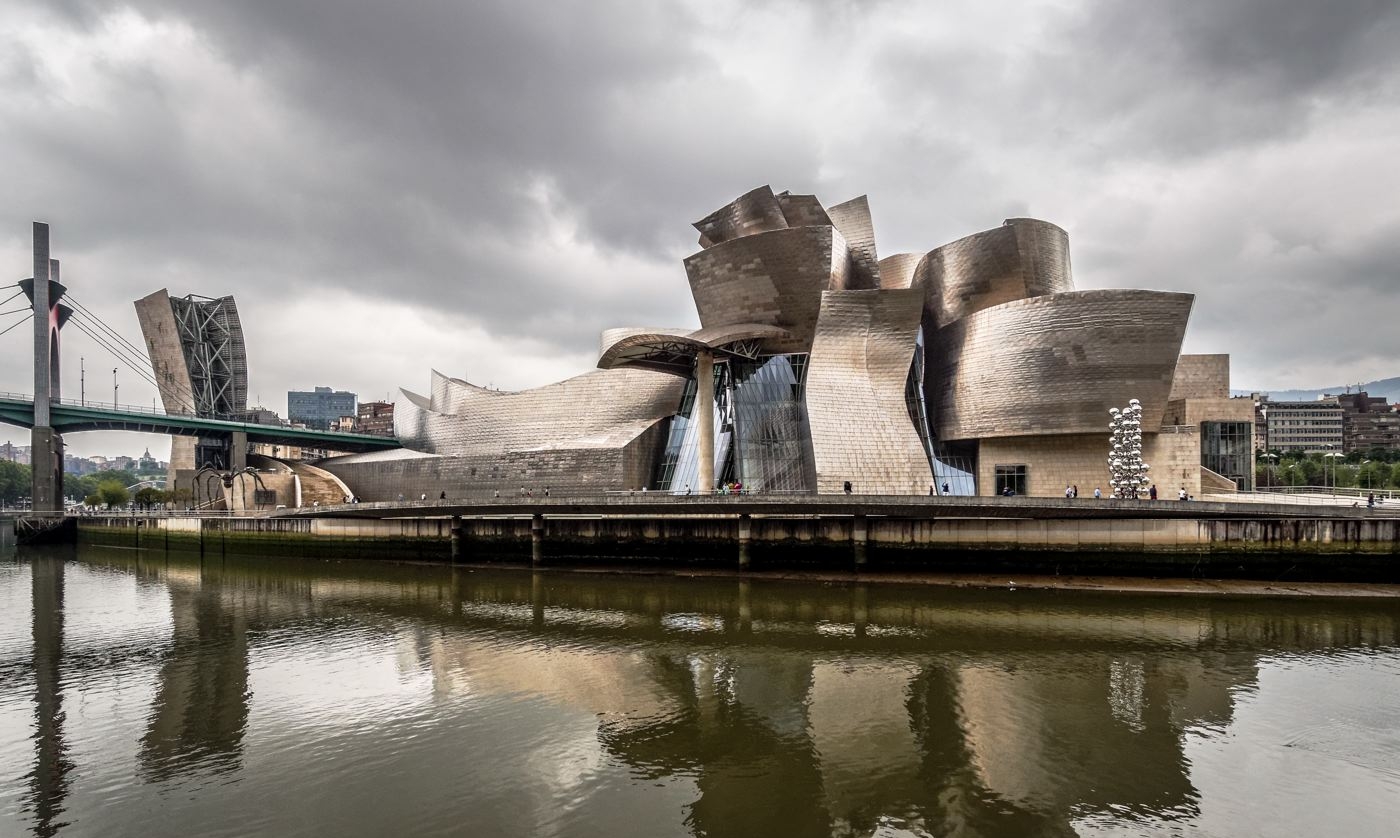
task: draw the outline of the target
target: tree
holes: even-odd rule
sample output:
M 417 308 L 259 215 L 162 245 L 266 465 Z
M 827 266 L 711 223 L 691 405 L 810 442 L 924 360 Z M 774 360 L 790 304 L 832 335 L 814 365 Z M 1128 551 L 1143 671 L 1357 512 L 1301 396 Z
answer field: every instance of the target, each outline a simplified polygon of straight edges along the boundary
M 97 493 L 102 502 L 109 508 L 122 506 L 127 503 L 130 498 L 130 494 L 124 485 L 120 481 L 107 479 L 99 483 Z
M 165 494 L 162 490 L 151 487 L 144 487 L 136 491 L 134 498 L 137 505 L 144 509 L 151 509 L 163 503 Z
M 29 466 L 6 460 L 0 460 L 0 500 L 7 505 L 14 505 L 19 498 L 28 496 L 32 488 L 31 477 L 31 470 Z

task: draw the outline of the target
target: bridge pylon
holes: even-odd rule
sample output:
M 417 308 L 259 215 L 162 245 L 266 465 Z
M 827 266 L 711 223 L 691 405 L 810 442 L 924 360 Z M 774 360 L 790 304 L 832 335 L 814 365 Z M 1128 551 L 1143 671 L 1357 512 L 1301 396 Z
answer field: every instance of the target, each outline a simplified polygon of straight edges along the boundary
M 64 448 L 62 436 L 52 426 L 51 405 L 59 401 L 61 394 L 60 331 L 73 311 L 61 302 L 66 289 L 61 283 L 59 261 L 50 258 L 49 227 L 45 222 L 33 223 L 33 277 L 19 282 L 29 299 L 33 310 L 34 360 L 34 421 L 31 433 L 32 508 L 37 511 L 61 511 L 63 507 L 63 480 Z

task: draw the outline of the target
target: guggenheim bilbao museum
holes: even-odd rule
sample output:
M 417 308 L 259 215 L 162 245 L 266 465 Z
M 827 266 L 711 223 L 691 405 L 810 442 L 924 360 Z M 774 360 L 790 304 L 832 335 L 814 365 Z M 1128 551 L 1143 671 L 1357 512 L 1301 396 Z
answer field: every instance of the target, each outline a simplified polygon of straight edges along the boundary
M 1229 398 L 1228 355 L 1180 355 L 1193 295 L 1149 290 L 1074 290 L 1067 233 L 1052 223 L 1021 217 L 926 252 L 879 256 L 866 197 L 827 207 L 811 195 L 776 194 L 765 185 L 697 221 L 700 250 L 683 261 L 701 328 L 627 327 L 603 331 L 596 369 L 558 383 L 520 392 L 500 392 L 434 372 L 428 395 L 404 391 L 395 408 L 395 431 L 405 449 L 333 458 L 320 463 L 365 501 L 448 492 L 450 497 L 551 489 L 553 496 L 625 490 L 700 494 L 736 484 L 755 493 L 841 493 L 849 485 L 856 494 L 1063 495 L 1066 486 L 1108 491 L 1109 410 L 1140 399 L 1143 455 L 1161 492 L 1251 489 L 1253 402 Z

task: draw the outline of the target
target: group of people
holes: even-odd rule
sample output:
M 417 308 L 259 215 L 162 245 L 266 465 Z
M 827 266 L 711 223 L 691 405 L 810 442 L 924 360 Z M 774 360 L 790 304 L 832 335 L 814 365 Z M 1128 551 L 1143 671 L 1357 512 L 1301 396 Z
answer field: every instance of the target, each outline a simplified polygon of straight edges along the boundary
M 740 495 L 744 493 L 742 481 L 731 481 L 723 484 L 715 489 L 715 494 L 720 495 Z

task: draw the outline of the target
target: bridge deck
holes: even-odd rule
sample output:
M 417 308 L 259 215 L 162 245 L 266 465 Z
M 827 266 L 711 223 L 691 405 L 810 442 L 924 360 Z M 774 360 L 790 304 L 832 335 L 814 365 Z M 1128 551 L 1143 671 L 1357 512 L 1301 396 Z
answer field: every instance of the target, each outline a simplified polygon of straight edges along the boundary
M 52 405 L 52 427 L 60 433 L 102 430 L 130 431 L 171 435 L 194 436 L 240 432 L 246 434 L 250 442 L 307 447 L 346 452 L 361 452 L 399 448 L 399 444 L 395 438 L 361 434 L 288 427 L 224 419 L 165 413 L 149 409 L 129 406 L 108 407 L 95 404 L 64 401 Z M 34 424 L 32 396 L 4 393 L 0 397 L 0 421 L 28 428 Z

